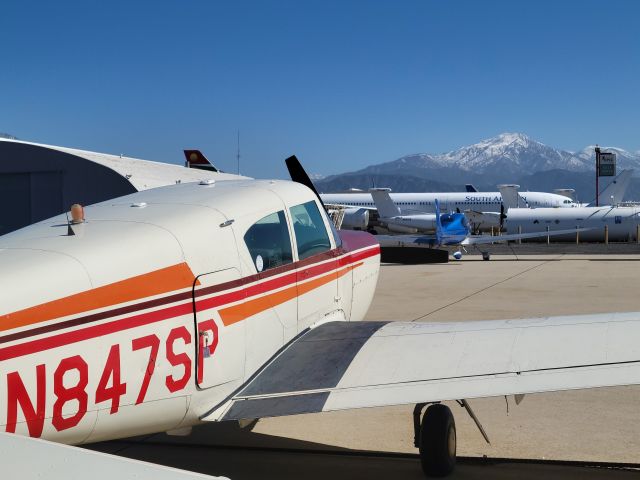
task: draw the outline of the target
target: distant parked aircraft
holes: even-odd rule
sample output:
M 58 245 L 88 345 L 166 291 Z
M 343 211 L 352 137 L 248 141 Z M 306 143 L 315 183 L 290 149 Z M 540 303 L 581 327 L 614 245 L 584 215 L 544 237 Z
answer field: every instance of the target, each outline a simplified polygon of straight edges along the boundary
M 487 235 L 473 235 L 465 214 L 459 213 L 452 213 L 444 214 L 440 213 L 438 199 L 435 200 L 436 214 L 397 215 L 393 217 L 394 205 L 390 198 L 388 189 L 372 189 L 371 193 L 376 202 L 379 212 L 389 216 L 381 216 L 379 220 L 389 227 L 398 226 L 414 232 L 431 230 L 431 222 L 436 234 L 430 235 L 417 235 L 413 236 L 401 235 L 392 236 L 388 235 L 378 235 L 377 239 L 382 247 L 416 246 L 423 245 L 436 248 L 443 246 L 460 245 L 460 246 L 485 244 L 541 237 L 552 235 L 575 234 L 575 228 L 548 233 L 546 230 L 497 236 Z M 459 260 L 463 254 L 459 251 L 454 253 L 454 257 Z M 488 253 L 482 253 L 485 260 L 489 259 Z M 395 213 L 399 212 L 396 207 Z
M 503 224 L 508 233 L 524 233 L 542 230 L 553 232 L 560 230 L 564 231 L 568 229 L 589 228 L 589 231 L 579 234 L 580 239 L 586 241 L 605 241 L 605 228 L 609 241 L 620 241 L 637 240 L 640 221 L 640 207 L 627 207 L 605 206 L 603 207 L 578 207 L 571 209 L 560 209 L 548 208 L 530 209 L 522 208 L 509 210 Z M 574 240 L 576 236 L 575 232 L 559 238 L 561 240 Z
M 437 198 L 443 213 L 461 211 L 469 209 L 487 211 L 500 212 L 503 201 L 500 192 L 427 192 L 423 193 L 391 193 L 391 198 L 400 209 L 403 214 L 424 213 L 435 213 L 435 199 Z M 533 208 L 542 207 L 574 207 L 580 205 L 568 197 L 552 193 L 540 192 L 519 192 L 521 196 L 528 206 Z M 363 207 L 376 208 L 370 193 L 340 193 L 338 194 L 321 194 L 321 198 L 325 203 L 357 207 Z

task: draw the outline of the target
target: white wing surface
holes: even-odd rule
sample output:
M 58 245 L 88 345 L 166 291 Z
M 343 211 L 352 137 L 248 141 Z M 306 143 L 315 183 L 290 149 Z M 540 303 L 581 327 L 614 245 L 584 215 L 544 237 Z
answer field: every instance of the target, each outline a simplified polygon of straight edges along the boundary
M 134 479 L 172 480 L 204 480 L 223 479 L 227 477 L 214 477 L 130 459 L 37 439 L 0 432 L 0 451 L 2 455 L 2 478 L 26 480 L 36 479 L 95 480 Z
M 400 322 L 331 322 L 308 331 L 284 349 L 267 364 L 226 403 L 211 410 L 203 420 L 248 419 L 304 413 L 403 404 L 635 384 L 640 382 L 640 312 L 581 316 L 433 324 Z
M 515 234 L 506 234 L 497 236 L 483 235 L 469 236 L 460 243 L 463 245 L 471 245 L 495 243 L 510 241 L 514 241 L 523 239 L 540 238 L 540 237 L 566 235 L 572 234 L 574 235 L 578 232 L 584 232 L 582 231 L 592 230 L 592 228 L 576 228 L 572 229 L 557 230 Z

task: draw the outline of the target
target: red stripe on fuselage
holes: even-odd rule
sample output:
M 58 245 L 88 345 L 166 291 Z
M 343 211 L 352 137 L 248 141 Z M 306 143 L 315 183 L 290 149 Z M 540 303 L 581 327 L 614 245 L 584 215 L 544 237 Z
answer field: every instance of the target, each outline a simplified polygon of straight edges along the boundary
M 193 312 L 193 303 L 189 302 L 104 323 L 69 332 L 62 333 L 47 337 L 29 341 L 19 344 L 0 348 L 0 361 L 11 359 L 75 343 L 166 320 L 188 314 Z M 296 283 L 297 272 L 293 272 L 287 275 L 263 282 L 251 285 L 243 289 L 219 295 L 196 302 L 196 310 L 201 311 L 225 305 L 291 285 Z M 372 248 L 359 252 L 346 255 L 339 259 L 311 266 L 306 271 L 310 274 L 305 279 L 315 277 L 336 269 L 379 254 L 379 248 Z M 39 334 L 40 327 L 22 333 Z M 174 299 L 182 294 L 168 296 L 169 299 Z M 119 309 L 115 309 L 112 316 L 116 316 Z M 221 285 L 235 284 L 237 282 L 233 281 Z M 209 290 L 218 286 L 201 289 Z M 148 305 L 148 301 L 139 305 Z M 256 276 L 252 275 L 245 280 Z

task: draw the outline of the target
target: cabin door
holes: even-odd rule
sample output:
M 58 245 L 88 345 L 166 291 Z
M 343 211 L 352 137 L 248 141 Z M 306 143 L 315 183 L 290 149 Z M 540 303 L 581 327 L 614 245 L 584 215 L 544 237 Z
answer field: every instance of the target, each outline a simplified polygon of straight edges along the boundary
M 242 379 L 244 375 L 245 359 L 245 322 L 234 322 L 232 318 L 225 315 L 225 306 L 231 303 L 244 301 L 245 291 L 242 287 L 241 274 L 237 268 L 232 267 L 198 276 L 198 281 L 200 285 L 195 287 L 193 298 L 195 326 L 196 350 L 195 365 L 196 381 L 199 388 L 203 389 Z

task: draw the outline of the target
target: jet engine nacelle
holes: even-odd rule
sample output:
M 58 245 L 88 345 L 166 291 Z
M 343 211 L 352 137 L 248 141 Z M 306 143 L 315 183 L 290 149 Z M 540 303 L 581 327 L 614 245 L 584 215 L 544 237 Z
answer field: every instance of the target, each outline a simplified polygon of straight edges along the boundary
M 344 217 L 342 223 L 342 228 L 346 229 L 361 230 L 366 230 L 369 224 L 370 215 L 369 210 L 362 208 L 347 208 L 344 212 Z
M 417 228 L 391 223 L 387 223 L 386 226 L 389 231 L 396 233 L 414 234 L 418 232 Z

